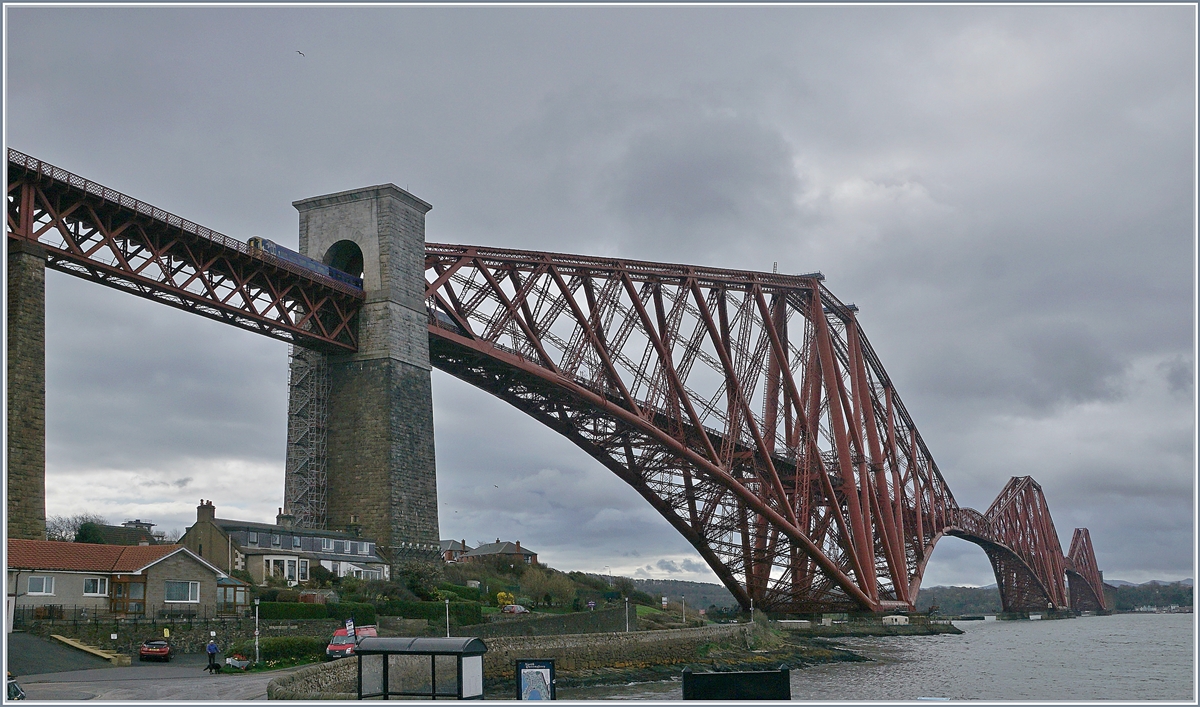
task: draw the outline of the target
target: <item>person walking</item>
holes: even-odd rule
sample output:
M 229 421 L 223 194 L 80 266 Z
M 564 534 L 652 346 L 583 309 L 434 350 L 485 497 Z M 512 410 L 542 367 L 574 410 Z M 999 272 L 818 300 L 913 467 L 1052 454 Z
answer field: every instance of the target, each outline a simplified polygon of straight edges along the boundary
M 206 650 L 208 658 L 208 664 L 206 668 L 211 674 L 215 674 L 215 672 L 219 671 L 220 667 L 216 661 L 218 651 L 218 647 L 215 640 L 210 640 L 206 646 Z

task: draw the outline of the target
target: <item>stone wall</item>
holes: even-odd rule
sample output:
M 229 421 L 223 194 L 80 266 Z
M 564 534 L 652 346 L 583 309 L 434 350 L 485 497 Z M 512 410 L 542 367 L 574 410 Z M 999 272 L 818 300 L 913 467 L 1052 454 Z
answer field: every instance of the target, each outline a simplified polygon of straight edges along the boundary
M 702 646 L 714 643 L 748 645 L 754 628 L 753 624 L 723 624 L 691 629 L 639 632 L 530 637 L 493 638 L 485 640 L 488 650 L 484 657 L 484 682 L 514 679 L 516 659 L 554 660 L 558 672 L 603 668 L 631 668 L 691 662 Z M 355 699 L 357 683 L 357 657 L 304 669 L 273 680 L 268 686 L 268 699 Z
M 456 627 L 451 627 L 451 635 L 487 638 L 513 636 L 542 636 L 615 632 L 624 632 L 626 627 L 624 607 L 610 609 L 555 615 L 540 615 L 533 617 L 493 621 L 487 624 Z M 637 631 L 636 606 L 630 606 L 630 627 L 632 631 Z
M 9 240 L 7 274 L 7 405 L 7 533 L 10 538 L 45 539 L 45 253 L 39 246 L 23 241 Z
M 689 629 L 578 635 L 494 638 L 485 641 L 489 651 L 485 654 L 484 668 L 486 679 L 511 679 L 514 675 L 516 659 L 555 660 L 557 670 L 568 671 L 602 668 L 632 668 L 694 661 L 700 647 L 712 643 L 734 643 L 746 646 L 753 630 L 753 624 L 722 624 Z
M 104 621 L 75 623 L 70 621 L 39 621 L 27 626 L 26 631 L 41 636 L 62 635 L 99 648 L 136 656 L 138 647 L 147 639 L 164 637 L 164 628 L 170 631 L 169 640 L 177 651 L 183 653 L 202 653 L 212 631 L 216 631 L 215 639 L 223 652 L 233 644 L 254 638 L 255 621 L 250 619 L 173 620 Z M 334 631 L 343 625 L 341 621 L 334 619 L 314 620 L 282 620 L 260 621 L 261 637 L 286 636 L 303 636 L 332 637 Z M 119 637 L 115 640 L 110 638 L 114 632 Z

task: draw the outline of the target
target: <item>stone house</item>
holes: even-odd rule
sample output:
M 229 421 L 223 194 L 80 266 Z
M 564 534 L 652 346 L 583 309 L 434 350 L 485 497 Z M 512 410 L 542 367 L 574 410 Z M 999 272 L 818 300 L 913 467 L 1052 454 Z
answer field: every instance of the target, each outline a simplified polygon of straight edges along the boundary
M 224 572 L 180 545 L 119 546 L 8 538 L 7 595 L 13 608 L 32 607 L 45 618 L 53 618 L 68 611 L 77 616 L 82 609 L 92 616 L 155 618 L 176 615 L 218 615 L 218 581 L 226 577 Z
M 271 576 L 284 579 L 290 587 L 309 580 L 312 566 L 320 565 L 340 577 L 351 576 L 366 579 L 387 579 L 391 576 L 388 564 L 379 554 L 375 542 L 346 532 L 296 527 L 292 516 L 279 511 L 275 524 L 217 518 L 213 502 L 202 500 L 197 509 L 197 520 L 180 539 L 180 543 L 227 573 L 245 569 L 256 584 L 264 585 Z
M 526 564 L 537 564 L 537 553 L 521 547 L 520 541 L 513 542 L 501 541 L 498 537 L 496 542 L 482 545 L 461 555 L 460 559 L 467 561 L 475 561 L 482 558 L 501 557 L 512 563 L 520 562 Z

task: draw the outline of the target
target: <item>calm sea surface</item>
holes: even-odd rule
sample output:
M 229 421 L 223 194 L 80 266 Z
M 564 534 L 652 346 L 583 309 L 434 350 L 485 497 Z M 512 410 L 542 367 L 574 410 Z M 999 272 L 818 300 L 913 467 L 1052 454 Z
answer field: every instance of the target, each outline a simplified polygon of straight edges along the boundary
M 1083 700 L 1194 700 L 1194 635 L 1193 614 L 1126 614 L 1051 621 L 980 621 L 955 623 L 966 632 L 962 635 L 836 639 L 841 645 L 872 659 L 872 663 L 832 664 L 792 671 L 793 700 L 823 701 L 912 700 L 926 696 L 959 700 Z M 558 690 L 559 700 L 631 699 L 681 700 L 681 683 L 673 682 Z

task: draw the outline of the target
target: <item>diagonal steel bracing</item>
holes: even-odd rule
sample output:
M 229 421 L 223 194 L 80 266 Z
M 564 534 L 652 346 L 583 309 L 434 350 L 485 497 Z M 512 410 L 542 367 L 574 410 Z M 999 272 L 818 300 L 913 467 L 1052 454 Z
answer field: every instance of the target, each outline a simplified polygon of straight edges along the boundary
M 700 554 L 740 602 L 784 612 L 912 608 L 934 544 L 946 533 L 978 543 L 991 559 L 1007 610 L 1104 607 L 1102 583 L 1086 528 L 1076 530 L 1069 557 L 1064 557 L 1041 488 L 1029 477 L 1013 478 L 985 514 L 958 505 L 857 319 L 855 306 L 842 303 L 824 287 L 820 273 L 800 276 L 457 245 L 426 244 L 425 270 L 431 364 L 498 396 L 568 438 L 637 490 Z M 357 350 L 356 320 L 362 292 L 45 163 L 11 149 L 8 154 L 8 237 L 39 243 L 50 267 L 295 344 L 292 372 L 303 392 L 292 401 L 302 422 L 289 431 L 288 474 L 297 478 L 287 505 L 310 525 L 324 523 L 325 354 Z

